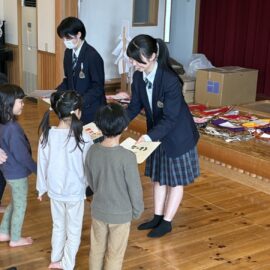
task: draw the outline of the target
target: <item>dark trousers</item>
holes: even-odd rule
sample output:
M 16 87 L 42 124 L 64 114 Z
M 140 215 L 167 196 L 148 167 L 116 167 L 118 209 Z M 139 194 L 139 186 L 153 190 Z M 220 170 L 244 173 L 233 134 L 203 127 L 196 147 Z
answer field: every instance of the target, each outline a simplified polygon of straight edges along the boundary
M 89 186 L 87 186 L 86 191 L 86 196 L 89 197 L 93 195 L 93 192 Z
M 1 171 L 0 172 L 0 205 L 1 203 L 1 202 L 4 191 L 6 185 L 6 181 Z

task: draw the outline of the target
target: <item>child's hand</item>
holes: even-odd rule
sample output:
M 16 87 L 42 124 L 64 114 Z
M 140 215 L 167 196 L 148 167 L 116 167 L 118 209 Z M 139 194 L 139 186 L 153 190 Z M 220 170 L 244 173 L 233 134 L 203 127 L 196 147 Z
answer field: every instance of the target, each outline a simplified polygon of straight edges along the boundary
M 145 139 L 143 135 L 136 141 L 135 145 L 136 144 L 140 144 L 139 143 L 145 142 Z
M 7 158 L 7 156 L 5 152 L 0 148 L 0 164 L 4 164 L 2 163 L 6 162 Z
M 42 196 L 38 196 L 37 199 L 40 201 L 42 201 Z

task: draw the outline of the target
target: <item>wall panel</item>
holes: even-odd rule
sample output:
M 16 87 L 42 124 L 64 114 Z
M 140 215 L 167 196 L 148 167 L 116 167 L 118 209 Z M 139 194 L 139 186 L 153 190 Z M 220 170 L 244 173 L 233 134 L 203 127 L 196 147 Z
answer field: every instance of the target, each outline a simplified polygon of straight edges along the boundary
M 56 85 L 56 77 L 55 58 L 56 58 L 55 54 L 50 53 L 41 51 L 38 51 L 38 89 L 40 90 L 45 89 L 43 90 L 55 89 Z
M 6 44 L 7 47 L 13 50 L 13 59 L 12 61 L 8 61 L 6 62 L 7 64 L 8 81 L 13 84 L 21 85 L 20 70 L 19 50 L 19 47 L 16 45 L 10 44 Z

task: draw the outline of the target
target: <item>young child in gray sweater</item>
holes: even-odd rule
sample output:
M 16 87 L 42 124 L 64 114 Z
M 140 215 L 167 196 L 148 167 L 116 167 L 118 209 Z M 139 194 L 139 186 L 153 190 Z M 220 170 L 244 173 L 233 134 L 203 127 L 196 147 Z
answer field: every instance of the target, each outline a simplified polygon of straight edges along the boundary
M 111 270 L 118 270 L 122 269 L 122 264 L 128 241 L 131 220 L 139 218 L 143 211 L 144 207 L 142 189 L 135 154 L 119 145 L 119 141 L 122 133 L 129 123 L 129 120 L 123 108 L 117 104 L 109 104 L 98 111 L 95 122 L 97 126 L 102 132 L 104 136 L 104 140 L 100 143 L 95 144 L 89 150 L 86 157 L 85 166 L 88 183 L 94 194 L 91 206 L 92 223 L 91 228 L 91 245 L 89 261 L 89 269 L 94 270 L 110 269 Z

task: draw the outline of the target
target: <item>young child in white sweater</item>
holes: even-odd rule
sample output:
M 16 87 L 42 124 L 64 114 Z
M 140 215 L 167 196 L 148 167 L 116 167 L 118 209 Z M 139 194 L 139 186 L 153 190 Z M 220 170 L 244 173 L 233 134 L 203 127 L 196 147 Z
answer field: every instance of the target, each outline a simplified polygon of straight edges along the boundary
M 43 195 L 47 192 L 50 199 L 51 211 L 53 223 L 51 263 L 48 268 L 71 270 L 74 269 L 75 259 L 80 243 L 81 234 L 84 210 L 84 205 L 86 182 L 86 178 L 84 174 L 84 159 L 89 148 L 93 143 L 89 135 L 83 133 L 82 123 L 80 121 L 82 102 L 81 97 L 73 91 L 52 93 L 51 100 L 51 105 L 59 119 L 59 125 L 56 127 L 49 127 L 49 120 L 50 110 L 46 112 L 40 126 L 42 133 L 39 144 L 38 151 L 38 160 L 37 183 L 36 187 L 39 193 L 38 198 L 41 202 Z

